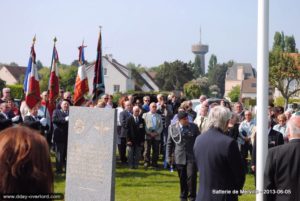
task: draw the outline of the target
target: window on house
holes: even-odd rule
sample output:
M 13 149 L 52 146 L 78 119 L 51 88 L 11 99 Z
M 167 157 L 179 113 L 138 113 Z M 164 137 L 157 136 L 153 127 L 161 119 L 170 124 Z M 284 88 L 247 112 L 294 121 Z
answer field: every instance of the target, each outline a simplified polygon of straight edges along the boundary
M 256 87 L 256 83 L 251 83 L 251 87 L 254 88 Z
M 114 88 L 114 92 L 120 92 L 120 85 L 115 85 L 113 86 Z
M 107 75 L 107 68 L 104 68 L 104 73 L 103 71 L 104 75 Z
M 250 73 L 245 73 L 245 79 L 247 79 L 252 75 Z

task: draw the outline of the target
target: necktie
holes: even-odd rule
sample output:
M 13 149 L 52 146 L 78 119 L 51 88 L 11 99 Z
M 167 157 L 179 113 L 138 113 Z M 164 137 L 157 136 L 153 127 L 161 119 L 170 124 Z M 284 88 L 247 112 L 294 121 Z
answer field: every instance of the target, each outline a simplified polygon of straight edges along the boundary
M 181 129 L 181 132 L 183 136 L 187 134 L 188 128 L 187 126 L 183 126 Z
M 152 118 L 152 127 L 155 131 L 156 127 L 156 117 L 153 113 Z
M 202 131 L 202 127 L 204 119 L 203 115 L 202 117 L 201 115 L 201 122 L 199 128 L 200 131 Z
M 135 117 L 135 123 L 138 124 L 138 117 Z

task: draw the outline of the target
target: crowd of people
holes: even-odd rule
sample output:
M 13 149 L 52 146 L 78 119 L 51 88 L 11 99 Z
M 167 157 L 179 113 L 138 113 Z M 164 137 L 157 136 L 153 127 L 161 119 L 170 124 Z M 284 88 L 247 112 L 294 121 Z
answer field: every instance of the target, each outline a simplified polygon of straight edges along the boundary
M 117 109 L 117 138 L 119 161 L 122 165 L 132 169 L 137 169 L 142 160 L 143 169 L 153 168 L 157 170 L 169 167 L 171 171 L 177 170 L 180 183 L 180 200 L 238 200 L 238 194 L 226 193 L 213 194 L 213 190 L 222 189 L 233 191 L 242 189 L 245 181 L 245 174 L 256 172 L 256 123 L 253 112 L 244 108 L 242 103 L 238 102 L 231 106 L 227 104 L 222 100 L 210 102 L 204 94 L 199 97 L 199 104 L 193 109 L 192 101 L 179 97 L 172 93 L 167 96 L 159 94 L 155 97 L 145 96 L 140 100 L 131 95 L 125 95 L 120 98 L 117 105 L 113 101 L 113 96 L 105 93 L 97 103 L 88 100 L 84 106 L 88 107 Z M 41 102 L 31 109 L 27 107 L 23 100 L 19 108 L 15 106 L 9 88 L 3 88 L 0 103 L 0 137 L 13 130 L 6 129 L 20 123 L 40 133 L 48 143 L 49 147 L 55 151 L 56 163 L 56 173 L 60 174 L 65 172 L 67 148 L 69 113 L 69 107 L 72 103 L 71 93 L 62 91 L 52 114 L 47 107 L 48 95 L 46 91 L 41 94 Z M 273 189 L 282 187 L 291 189 L 290 196 L 299 196 L 295 189 L 299 188 L 299 183 L 296 179 L 281 187 L 274 179 L 279 175 L 273 171 L 281 171 L 277 169 L 277 160 L 284 160 L 282 168 L 290 166 L 289 170 L 295 170 L 292 172 L 284 173 L 300 178 L 300 172 L 294 168 L 299 167 L 300 113 L 271 105 L 268 109 L 269 120 L 268 141 L 268 149 L 278 147 L 267 160 L 266 171 L 266 188 Z M 294 164 L 286 164 L 286 159 L 279 159 L 273 155 L 282 150 L 294 149 L 293 156 L 288 157 Z M 200 174 L 198 195 L 196 192 L 197 181 L 197 170 Z M 46 191 L 51 191 L 54 187 L 49 186 L 40 186 Z M 17 174 L 12 171 L 6 178 L 9 180 L 11 176 Z M 275 170 L 268 162 L 276 164 Z M 163 162 L 160 166 L 159 159 L 161 155 Z M 3 140 L 0 144 L 0 154 L 3 144 Z M 6 188 L 0 185 L 0 191 Z M 26 128 L 23 132 L 29 132 Z M 4 156 L 0 156 L 1 162 Z M 45 152 L 48 158 L 49 153 Z M 42 174 L 40 171 L 35 174 Z M 52 175 L 49 181 L 53 180 Z

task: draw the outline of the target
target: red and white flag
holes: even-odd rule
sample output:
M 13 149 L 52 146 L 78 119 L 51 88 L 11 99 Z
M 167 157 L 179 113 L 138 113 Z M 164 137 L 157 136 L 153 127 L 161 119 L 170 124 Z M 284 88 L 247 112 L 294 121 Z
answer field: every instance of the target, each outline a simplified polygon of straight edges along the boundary
M 26 72 L 24 80 L 24 85 L 23 85 L 25 96 L 25 101 L 29 108 L 33 108 L 41 99 L 40 94 L 40 90 L 39 81 L 38 72 L 36 64 L 36 56 L 34 48 L 35 39 L 36 40 L 34 36 L 33 43 L 31 49 L 29 61 Z
M 58 54 L 56 49 L 55 44 L 54 44 L 52 56 L 51 67 L 49 82 L 48 87 L 49 97 L 49 101 L 48 110 L 50 114 L 50 117 L 52 117 L 52 114 L 56 106 L 56 99 L 58 98 L 59 92 L 59 84 L 58 67 L 59 61 Z M 55 41 L 56 43 L 56 40 Z
M 79 64 L 78 71 L 75 84 L 74 95 L 74 105 L 79 106 L 83 104 L 85 100 L 84 95 L 89 92 L 89 89 L 87 76 L 85 63 L 84 52 L 84 48 L 86 47 L 82 44 L 83 45 L 79 47 Z

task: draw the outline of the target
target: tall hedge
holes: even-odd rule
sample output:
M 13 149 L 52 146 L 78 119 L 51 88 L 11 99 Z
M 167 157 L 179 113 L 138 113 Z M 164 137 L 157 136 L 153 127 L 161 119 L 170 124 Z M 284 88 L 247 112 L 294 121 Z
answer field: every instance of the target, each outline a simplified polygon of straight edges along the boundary
M 24 98 L 23 95 L 23 85 L 8 85 L 5 87 L 7 87 L 11 89 L 11 97 L 15 99 L 19 99 Z

